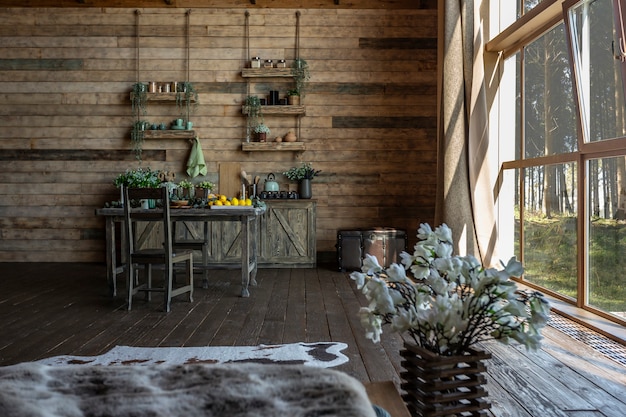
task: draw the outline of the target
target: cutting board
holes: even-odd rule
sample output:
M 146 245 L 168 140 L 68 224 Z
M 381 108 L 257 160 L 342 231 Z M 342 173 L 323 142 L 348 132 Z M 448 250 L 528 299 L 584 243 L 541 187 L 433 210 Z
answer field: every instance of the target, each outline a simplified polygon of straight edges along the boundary
M 240 193 L 242 188 L 241 173 L 241 166 L 239 162 L 223 162 L 219 164 L 219 184 L 218 189 L 220 194 L 224 194 L 228 197 L 235 197 Z

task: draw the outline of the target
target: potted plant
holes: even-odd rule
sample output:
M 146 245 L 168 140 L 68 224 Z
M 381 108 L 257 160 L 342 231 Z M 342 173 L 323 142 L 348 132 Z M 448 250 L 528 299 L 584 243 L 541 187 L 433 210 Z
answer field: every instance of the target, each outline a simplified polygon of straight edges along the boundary
M 306 83 L 310 78 L 310 73 L 308 64 L 306 60 L 301 58 L 296 58 L 293 63 L 291 69 L 291 73 L 294 78 L 296 85 L 295 89 L 300 97 L 304 97 Z
M 510 278 L 522 276 L 523 266 L 513 256 L 502 270 L 486 268 L 473 256 L 453 256 L 452 231 L 444 224 L 434 230 L 427 224 L 421 224 L 417 236 L 420 241 L 415 245 L 413 254 L 401 252 L 401 265 L 393 264 L 387 269 L 382 268 L 374 256 L 366 255 L 361 272 L 354 272 L 350 275 L 369 302 L 368 307 L 362 307 L 359 313 L 367 338 L 379 342 L 383 324 L 390 324 L 393 331 L 406 334 L 404 351 L 401 355 L 411 364 L 420 363 L 424 367 L 417 371 L 428 378 L 421 378 L 412 365 L 406 365 L 407 369 L 402 375 L 413 395 L 422 395 L 411 391 L 431 393 L 421 397 L 421 404 L 410 404 L 421 410 L 425 407 L 437 407 L 445 409 L 447 414 L 455 415 L 454 405 L 435 398 L 445 396 L 463 398 L 461 377 L 477 378 L 477 362 L 490 356 L 476 351 L 475 344 L 492 338 L 505 344 L 514 339 L 529 349 L 538 349 L 541 338 L 540 331 L 547 321 L 550 307 L 543 295 L 535 291 L 520 291 Z M 473 376 L 466 365 L 473 364 Z M 409 270 L 413 277 L 407 276 Z M 442 378 L 444 371 L 448 376 Z
M 297 167 L 292 167 L 287 171 L 282 174 L 292 181 L 298 181 L 298 186 L 299 198 L 304 199 L 310 199 L 312 196 L 311 180 L 321 172 L 321 170 L 316 170 L 312 168 L 311 164 L 304 162 L 301 166 Z
M 197 182 L 196 187 L 195 194 L 197 198 L 202 198 L 207 199 L 211 191 L 215 188 L 215 184 L 209 181 L 203 181 L 198 183 Z
M 133 125 L 131 129 L 131 140 L 132 148 L 135 153 L 136 159 L 141 161 L 142 155 L 142 148 L 144 140 L 145 132 L 150 126 L 149 122 L 141 120 L 137 120 Z
M 157 188 L 161 186 L 161 182 L 158 171 L 152 171 L 149 167 L 145 168 L 140 167 L 135 169 L 129 169 L 123 173 L 119 174 L 113 181 L 115 186 L 121 190 L 122 185 L 129 188 Z M 141 201 L 142 208 L 154 208 L 156 205 L 156 201 L 152 200 Z M 123 196 L 120 196 L 120 205 L 123 201 Z
M 296 89 L 292 89 L 287 91 L 288 104 L 291 105 L 300 105 L 300 94 L 298 90 Z
M 262 123 L 258 124 L 254 127 L 254 132 L 256 135 L 258 143 L 259 142 L 266 142 L 267 138 L 267 137 L 271 132 L 271 131 L 265 124 Z
M 194 186 L 190 181 L 183 179 L 177 185 L 177 190 L 178 198 L 182 200 L 188 200 L 192 198 L 193 198 L 193 194 Z
M 157 188 L 161 185 L 161 181 L 159 178 L 159 171 L 152 171 L 149 166 L 145 168 L 139 167 L 135 169 L 129 169 L 117 176 L 114 180 L 114 185 L 119 189 L 122 185 L 131 188 Z

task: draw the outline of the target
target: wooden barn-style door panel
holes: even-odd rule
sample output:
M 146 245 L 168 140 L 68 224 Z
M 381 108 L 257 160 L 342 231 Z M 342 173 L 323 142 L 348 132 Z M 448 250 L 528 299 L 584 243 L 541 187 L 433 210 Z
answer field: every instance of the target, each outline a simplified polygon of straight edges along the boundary
M 263 237 L 261 241 L 261 264 L 273 267 L 292 267 L 296 265 L 314 267 L 316 262 L 315 225 L 315 201 L 300 200 L 296 201 L 272 201 L 267 203 L 267 211 L 261 218 L 260 232 Z
M 207 222 L 208 232 L 208 257 L 209 263 L 217 265 L 222 264 L 230 264 L 239 265 L 241 261 L 241 225 L 239 222 L 227 222 Z M 176 230 L 176 238 L 179 240 L 200 240 L 204 239 L 204 222 L 185 221 L 178 223 Z M 200 259 L 201 253 L 193 253 Z

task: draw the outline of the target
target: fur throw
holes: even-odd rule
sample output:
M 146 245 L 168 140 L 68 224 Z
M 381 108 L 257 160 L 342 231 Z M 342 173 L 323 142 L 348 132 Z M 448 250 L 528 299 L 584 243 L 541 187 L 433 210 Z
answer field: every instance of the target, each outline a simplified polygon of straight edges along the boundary
M 124 417 L 201 417 L 312 417 L 317 416 L 334 417 L 374 417 L 375 413 L 362 384 L 346 374 L 333 370 L 291 365 L 230 364 L 216 365 L 199 364 L 170 366 L 160 365 L 118 367 L 98 366 L 49 366 L 33 363 L 0 367 L 0 416 L 49 417 L 103 417 L 107 416 Z

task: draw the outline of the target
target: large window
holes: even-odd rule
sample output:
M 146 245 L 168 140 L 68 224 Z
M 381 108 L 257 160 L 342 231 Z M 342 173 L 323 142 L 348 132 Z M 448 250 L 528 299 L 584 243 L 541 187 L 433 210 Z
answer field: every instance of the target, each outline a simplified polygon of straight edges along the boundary
M 613 11 L 614 0 L 595 0 L 593 1 L 581 1 L 570 8 L 567 17 L 572 47 L 582 127 L 583 141 L 590 142 L 611 139 L 624 136 L 624 107 L 624 66 L 623 62 L 626 58 L 626 39 L 621 29 L 614 29 L 613 21 L 621 22 L 618 8 L 616 15 Z
M 500 66 L 500 80 L 495 108 L 490 111 L 491 134 L 498 136 L 501 162 L 503 167 L 501 192 L 498 198 L 498 225 L 501 255 L 515 254 L 525 263 L 525 282 L 560 298 L 618 321 L 623 321 L 626 310 L 626 193 L 626 30 L 626 0 L 566 0 L 566 13 L 546 18 L 544 13 L 536 13 L 536 19 L 551 23 L 548 28 L 520 16 L 538 5 L 539 1 L 527 0 L 512 7 L 507 0 L 499 0 L 498 5 L 500 23 L 518 19 L 514 39 L 524 39 L 512 54 L 509 48 Z M 501 35 L 496 43 L 503 44 Z

